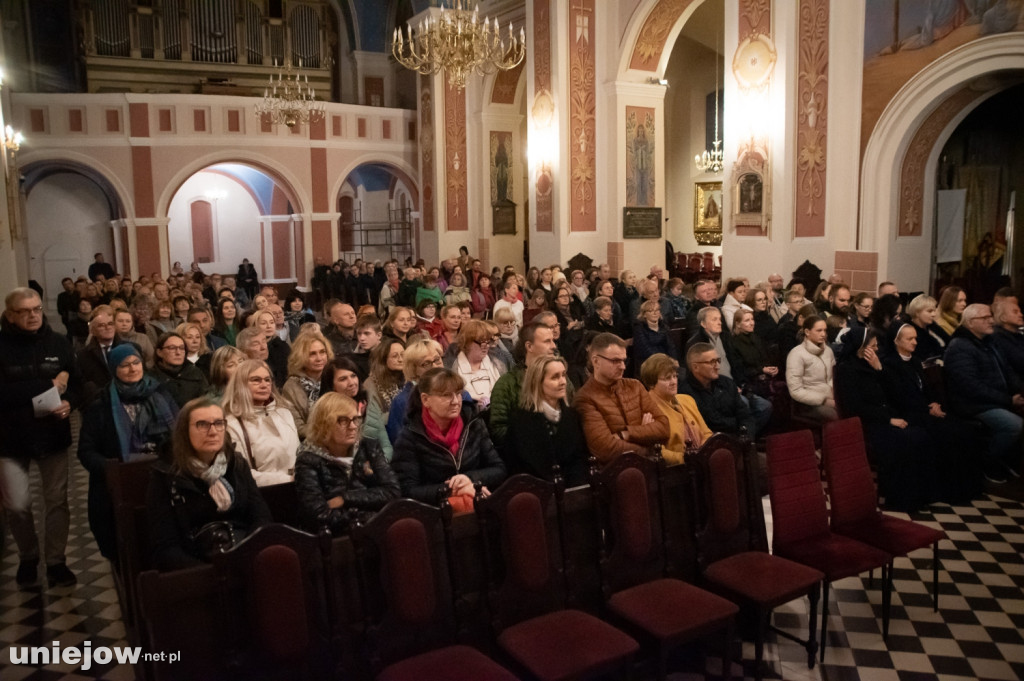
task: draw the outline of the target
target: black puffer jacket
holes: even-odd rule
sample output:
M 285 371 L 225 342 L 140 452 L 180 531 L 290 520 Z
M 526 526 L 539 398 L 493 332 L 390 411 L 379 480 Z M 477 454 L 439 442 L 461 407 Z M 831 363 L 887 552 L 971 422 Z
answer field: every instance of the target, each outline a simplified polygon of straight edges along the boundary
M 150 371 L 151 375 L 163 384 L 180 409 L 189 401 L 205 395 L 209 389 L 208 381 L 199 368 L 187 361 L 176 371 L 159 364 Z
M 295 484 L 299 507 L 299 518 L 305 530 L 315 533 L 327 526 L 334 534 L 344 533 L 353 521 L 383 507 L 387 502 L 400 496 L 399 480 L 388 463 L 377 439 L 364 438 L 360 441 L 352 460 L 351 468 L 344 467 L 324 449 L 307 441 L 299 448 L 295 466 Z M 328 499 L 340 495 L 345 501 L 341 508 L 333 509 L 328 506 Z
M 995 408 L 1012 409 L 1012 395 L 1019 392 L 1020 386 L 1013 372 L 1001 359 L 992 342 L 991 335 L 979 339 L 965 327 L 960 327 L 954 333 L 945 355 L 944 374 L 950 408 L 956 414 L 967 417 Z
M 741 427 L 745 428 L 748 435 L 755 433 L 755 423 L 746 401 L 740 395 L 734 382 L 725 376 L 721 376 L 705 388 L 688 372 L 685 381 L 679 385 L 679 392 L 693 397 L 705 422 L 712 431 L 739 434 Z
M 461 413 L 464 425 L 457 456 L 453 456 L 449 450 L 427 436 L 422 417 L 422 401 L 417 388 L 409 401 L 408 420 L 394 445 L 392 464 L 401 484 L 403 495 L 428 504 L 437 504 L 450 493 L 444 481 L 458 474 L 464 474 L 474 482 L 479 482 L 493 491 L 507 478 L 505 464 L 498 455 L 483 420 L 475 415 L 475 408 L 472 401 L 464 401 Z
M 45 456 L 68 448 L 72 442 L 70 420 L 50 416 L 34 417 L 32 399 L 53 387 L 53 380 L 62 370 L 69 373 L 68 391 L 61 397 L 75 406 L 78 382 L 74 353 L 67 339 L 53 331 L 44 320 L 42 328 L 34 332 L 25 332 L 5 318 L 0 325 L 0 455 L 24 461 Z

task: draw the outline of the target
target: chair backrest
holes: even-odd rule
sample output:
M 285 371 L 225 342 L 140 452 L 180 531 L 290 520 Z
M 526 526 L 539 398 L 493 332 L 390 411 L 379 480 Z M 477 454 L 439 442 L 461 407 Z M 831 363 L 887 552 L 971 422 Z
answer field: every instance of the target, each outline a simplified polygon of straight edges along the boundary
M 146 497 L 151 468 L 155 459 L 146 459 L 126 463 L 112 459 L 107 462 L 104 471 L 113 506 L 117 543 L 117 559 L 121 581 L 125 623 L 133 627 L 137 608 L 136 579 L 139 574 L 150 567 L 150 559 Z
M 767 551 L 766 533 L 761 501 L 757 493 L 757 467 L 750 444 L 725 434 L 715 434 L 699 450 L 687 454 L 686 460 L 693 470 L 691 478 L 693 489 L 692 499 L 698 566 L 703 571 L 710 564 L 735 554 L 750 551 Z
M 767 461 L 773 529 L 773 548 L 829 534 L 827 508 L 814 446 L 813 436 L 809 430 L 799 430 L 767 437 Z
M 823 428 L 823 460 L 831 505 L 831 525 L 838 528 L 878 514 L 876 488 L 867 458 L 863 429 L 859 418 L 854 417 L 827 423 Z
M 455 642 L 457 629 L 448 549 L 448 532 L 451 510 L 447 505 L 440 509 L 409 499 L 398 499 L 392 501 L 368 521 L 356 523 L 350 534 L 355 547 L 371 668 L 375 675 L 388 664 Z
M 665 576 L 667 567 L 660 484 L 660 477 L 665 461 L 660 457 L 645 457 L 630 451 L 615 458 L 600 470 L 591 466 L 591 489 L 593 493 L 600 537 L 599 545 L 601 549 L 599 564 L 603 591 L 606 597 L 625 588 Z
M 492 625 L 496 633 L 515 623 L 565 607 L 567 588 L 560 528 L 561 510 L 559 506 L 561 482 L 554 483 L 520 473 L 509 478 L 488 497 L 476 499 L 476 515 L 479 523 Z
M 273 524 L 258 529 L 229 551 L 214 556 L 214 567 L 221 585 L 220 594 L 227 629 L 221 635 L 231 653 L 229 663 L 241 673 L 253 673 L 279 666 L 293 669 L 295 678 L 303 678 L 300 669 L 306 668 L 306 678 L 316 678 L 312 670 L 330 674 L 331 665 L 330 646 L 332 636 L 327 605 L 330 601 L 325 578 L 324 561 L 329 559 L 330 535 L 318 537 L 285 525 Z
M 289 525 L 296 527 L 301 526 L 298 511 L 299 506 L 296 487 L 293 481 L 269 486 L 260 487 L 260 492 L 270 512 L 274 522 Z

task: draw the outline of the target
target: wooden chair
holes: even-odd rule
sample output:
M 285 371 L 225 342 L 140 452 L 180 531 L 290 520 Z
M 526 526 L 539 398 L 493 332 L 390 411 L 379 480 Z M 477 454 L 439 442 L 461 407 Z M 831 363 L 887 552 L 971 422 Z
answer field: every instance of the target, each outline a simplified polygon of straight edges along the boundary
M 825 576 L 822 587 L 822 610 L 820 660 L 824 661 L 827 638 L 829 586 L 833 581 L 888 566 L 892 558 L 889 553 L 830 531 L 828 513 L 811 431 L 801 430 L 767 437 L 767 462 L 773 525 L 773 553 L 822 572 Z M 889 580 L 883 580 L 883 627 L 887 629 L 890 599 Z
M 699 450 L 687 454 L 686 460 L 695 473 L 691 478 L 695 492 L 691 495 L 696 531 L 698 565 L 709 589 L 755 611 L 757 626 L 755 634 L 756 679 L 762 678 L 763 647 L 767 629 L 804 645 L 807 651 L 808 667 L 813 668 L 817 651 L 816 620 L 821 581 L 825 577 L 820 571 L 768 553 L 765 525 L 756 476 L 758 469 L 753 449 L 748 443 L 723 434 L 712 436 Z M 771 615 L 774 608 L 805 595 L 809 598 L 809 623 L 807 640 L 803 640 L 771 625 Z
M 728 600 L 680 580 L 668 577 L 659 475 L 664 460 L 647 458 L 634 453 L 626 453 L 616 458 L 599 471 L 592 459 L 591 482 L 602 541 L 599 561 L 602 589 L 609 610 L 656 645 L 658 653 L 658 679 L 665 679 L 668 654 L 678 646 L 715 632 L 723 634 L 723 676 L 730 678 L 730 652 L 737 606 Z
M 932 545 L 933 556 L 933 596 L 934 608 L 937 613 L 939 591 L 938 578 L 939 567 L 938 542 L 946 537 L 944 531 L 918 523 L 883 514 L 878 507 L 878 495 L 867 458 L 863 429 L 859 418 L 850 418 L 826 424 L 823 437 L 823 460 L 831 504 L 831 531 L 880 549 L 893 557 L 906 555 L 912 551 Z M 890 559 L 888 574 L 890 591 L 893 565 Z M 883 636 L 888 636 L 888 618 L 885 618 Z
M 223 655 L 232 677 L 248 679 L 318 679 L 331 677 L 335 666 L 332 656 L 332 630 L 327 604 L 331 601 L 325 581 L 325 564 L 330 554 L 330 534 L 318 537 L 281 524 L 273 524 L 258 529 L 229 551 L 214 556 L 214 567 L 220 585 L 219 594 L 225 627 L 220 637 L 226 649 Z
M 146 515 L 146 499 L 150 470 L 155 459 L 141 460 L 127 463 L 112 459 L 105 464 L 105 477 L 113 505 L 117 544 L 117 559 L 114 579 L 126 628 L 130 633 L 137 630 L 137 576 L 149 567 L 148 521 Z
M 297 528 L 301 527 L 298 512 L 298 502 L 297 493 L 294 482 L 288 482 L 258 488 L 270 511 L 274 522 L 291 526 Z
M 473 647 L 456 644 L 459 625 L 456 614 L 449 546 L 450 507 L 445 504 L 442 510 L 408 499 L 399 499 L 391 502 L 366 523 L 359 523 L 350 532 L 356 551 L 360 585 L 366 620 L 365 635 L 371 672 L 381 681 L 406 681 L 411 679 L 452 680 L 474 679 L 515 680 L 514 675 Z
M 477 497 L 476 505 L 488 582 L 488 603 L 498 646 L 534 678 L 543 681 L 588 679 L 616 672 L 626 672 L 639 647 L 635 640 L 618 629 L 585 612 L 566 607 L 568 590 L 561 542 L 559 501 L 560 485 L 522 474 L 511 477 L 487 498 Z

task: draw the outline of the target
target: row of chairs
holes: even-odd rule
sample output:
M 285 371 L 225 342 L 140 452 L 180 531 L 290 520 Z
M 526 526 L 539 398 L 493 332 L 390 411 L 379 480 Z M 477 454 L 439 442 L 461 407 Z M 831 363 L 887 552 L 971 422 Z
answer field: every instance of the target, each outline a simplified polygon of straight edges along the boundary
M 878 507 L 878 494 L 867 457 L 862 425 L 858 417 L 825 424 L 821 438 L 821 463 L 817 457 L 814 438 L 810 430 L 793 431 L 767 437 L 767 463 L 773 524 L 773 554 L 814 568 L 824 574 L 822 605 L 821 657 L 824 661 L 828 620 L 828 588 L 833 581 L 881 568 L 883 584 L 883 640 L 888 638 L 894 559 L 930 545 L 933 550 L 933 605 L 938 610 L 939 542 L 946 537 L 943 531 L 918 523 L 883 514 Z M 831 513 L 822 486 L 822 467 L 827 484 Z

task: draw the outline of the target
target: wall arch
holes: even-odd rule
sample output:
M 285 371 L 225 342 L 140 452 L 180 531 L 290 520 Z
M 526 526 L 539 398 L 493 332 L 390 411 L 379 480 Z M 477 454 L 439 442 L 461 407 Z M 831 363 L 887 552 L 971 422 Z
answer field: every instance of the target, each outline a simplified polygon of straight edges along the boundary
M 927 222 L 921 236 L 898 237 L 900 178 L 903 161 L 913 137 L 927 117 L 955 91 L 984 75 L 1013 70 L 1024 70 L 1024 33 L 1007 33 L 975 40 L 948 53 L 925 68 L 904 85 L 885 108 L 866 146 L 861 166 L 860 217 L 858 224 L 857 249 L 878 252 L 878 275 L 883 278 L 900 274 L 900 286 L 909 290 L 927 289 L 931 251 L 931 226 Z M 970 109 L 966 108 L 939 135 L 937 143 L 939 148 Z M 926 182 L 934 189 L 935 152 L 933 148 L 925 172 Z M 933 191 L 931 197 L 926 193 L 926 205 L 933 204 Z M 983 97 L 969 106 L 976 106 Z
M 90 157 L 80 153 L 68 150 L 47 151 L 43 150 L 24 154 L 19 157 L 19 167 L 20 173 L 30 179 L 33 173 L 46 174 L 50 172 L 69 172 L 81 174 L 95 182 L 111 199 L 117 214 L 112 218 L 124 218 L 135 215 L 134 205 L 131 199 L 132 194 L 114 171 Z M 25 191 L 32 190 L 30 185 Z
M 684 25 L 705 0 L 643 0 L 635 10 L 628 23 L 621 42 L 617 79 L 628 81 L 643 81 L 651 77 L 662 77 L 667 67 L 673 46 Z M 650 64 L 639 70 L 633 62 L 635 54 L 652 52 Z
M 354 170 L 363 165 L 377 165 L 385 167 L 401 180 L 411 192 L 414 201 L 413 206 L 414 210 L 419 210 L 419 194 L 418 183 L 413 179 L 417 174 L 416 170 L 408 163 L 394 158 L 383 158 L 378 155 L 366 154 L 352 161 L 339 173 L 329 194 L 330 197 L 338 197 L 344 184 Z

